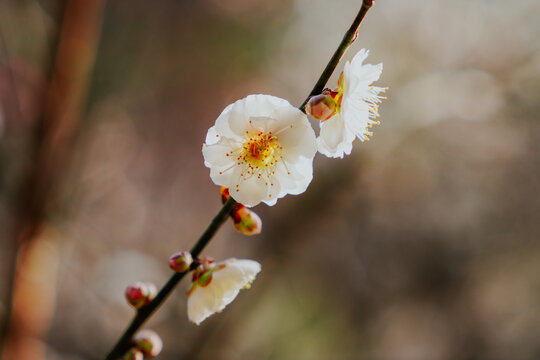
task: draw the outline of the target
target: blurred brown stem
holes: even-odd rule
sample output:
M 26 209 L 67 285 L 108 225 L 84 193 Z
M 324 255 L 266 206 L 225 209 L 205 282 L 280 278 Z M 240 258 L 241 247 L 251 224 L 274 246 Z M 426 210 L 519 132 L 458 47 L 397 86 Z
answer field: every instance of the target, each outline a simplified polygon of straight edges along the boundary
M 66 3 L 56 56 L 41 120 L 36 129 L 33 164 L 27 183 L 24 187 L 18 218 L 17 258 L 13 278 L 12 303 L 8 307 L 4 323 L 0 334 L 3 345 L 2 359 L 36 359 L 35 355 L 29 355 L 25 345 L 25 339 L 41 340 L 48 327 L 48 323 L 37 324 L 27 315 L 42 311 L 52 312 L 52 308 L 45 309 L 39 306 L 40 297 L 56 289 L 48 284 L 38 284 L 37 288 L 30 288 L 36 283 L 29 283 L 26 275 L 35 271 L 35 261 L 29 261 L 26 257 L 31 255 L 45 224 L 47 203 L 58 180 L 66 169 L 79 122 L 85 103 L 90 77 L 94 62 L 101 25 L 102 13 L 106 0 L 70 0 Z M 28 295 L 27 291 L 35 295 L 34 304 L 24 294 Z M 47 322 L 49 316 L 38 315 Z M 17 302 L 17 298 L 26 300 Z
M 132 321 L 121 337 L 104 360 L 113 360 L 118 358 L 127 352 L 131 344 L 131 340 L 137 331 L 167 298 L 187 272 L 183 273 L 175 273 L 162 288 L 154 300 L 147 306 L 139 309 Z M 303 112 L 308 99 L 312 96 L 321 93 L 328 80 L 334 71 L 345 51 L 355 40 L 360 24 L 367 12 L 373 4 L 373 0 L 364 0 L 361 9 L 332 57 L 314 87 L 310 94 L 299 108 Z M 211 240 L 215 233 L 228 217 L 231 210 L 236 202 L 230 197 L 220 211 L 195 245 L 190 252 L 195 259 Z

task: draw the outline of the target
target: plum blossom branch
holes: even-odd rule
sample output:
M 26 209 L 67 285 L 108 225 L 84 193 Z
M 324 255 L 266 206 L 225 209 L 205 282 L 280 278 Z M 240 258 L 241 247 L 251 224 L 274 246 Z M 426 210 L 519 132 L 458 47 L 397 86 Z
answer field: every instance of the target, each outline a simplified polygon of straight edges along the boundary
M 131 340 L 137 331 L 148 319 L 154 312 L 166 299 L 189 270 L 187 271 L 173 274 L 167 282 L 161 289 L 153 300 L 146 306 L 140 308 L 130 324 L 109 354 L 107 355 L 106 360 L 112 360 L 118 358 L 128 351 L 131 344 Z M 219 212 L 213 219 L 207 228 L 193 247 L 190 252 L 194 258 L 198 257 L 203 250 L 207 245 L 220 227 L 227 219 L 236 202 L 233 198 L 229 198 L 223 205 Z
M 191 268 L 186 271 L 174 273 L 171 277 L 154 298 L 145 306 L 138 309 L 136 314 L 132 321 L 108 355 L 106 356 L 105 360 L 113 360 L 118 358 L 127 352 L 132 344 L 133 337 L 138 330 L 160 306 L 167 298 L 177 285 Z M 331 75 L 334 71 L 345 51 L 355 40 L 359 26 L 364 17 L 373 4 L 373 0 L 363 0 L 362 6 L 358 14 L 329 62 L 309 95 L 299 108 L 303 112 L 305 112 L 305 107 L 310 97 L 321 93 Z M 194 259 L 197 258 L 211 240 L 219 228 L 228 218 L 237 203 L 231 196 L 226 202 L 196 243 L 190 251 Z
M 310 97 L 321 94 L 328 80 L 333 73 L 335 69 L 348 47 L 353 43 L 357 36 L 358 29 L 363 19 L 373 4 L 375 0 L 363 0 L 362 7 L 348 30 L 345 34 L 341 42 L 310 93 L 299 108 L 300 110 L 304 111 L 306 105 Z

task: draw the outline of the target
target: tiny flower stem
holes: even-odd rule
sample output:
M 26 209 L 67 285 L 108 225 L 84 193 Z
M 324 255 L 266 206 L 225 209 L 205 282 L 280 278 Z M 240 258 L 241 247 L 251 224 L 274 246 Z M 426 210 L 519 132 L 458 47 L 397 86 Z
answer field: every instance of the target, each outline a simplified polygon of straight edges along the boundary
M 348 30 L 345 34 L 341 42 L 318 80 L 311 92 L 299 108 L 301 110 L 305 112 L 305 107 L 310 97 L 321 94 L 326 84 L 333 73 L 340 60 L 347 49 L 353 43 L 356 38 L 358 29 L 364 17 L 373 4 L 374 0 L 363 0 L 362 7 Z
M 174 273 L 168 281 L 161 289 L 154 299 L 146 306 L 139 309 L 132 321 L 121 337 L 104 360 L 113 360 L 119 358 L 127 352 L 132 344 L 132 339 L 137 331 L 159 307 L 163 303 L 189 270 L 188 271 L 179 273 Z M 356 33 L 361 22 L 369 9 L 373 5 L 373 0 L 363 0 L 362 6 L 357 16 L 328 64 L 324 70 L 310 94 L 299 108 L 303 111 L 310 97 L 321 93 L 344 53 L 356 38 Z M 231 196 L 226 202 L 196 243 L 190 251 L 193 258 L 196 259 L 213 237 L 222 224 L 226 221 L 237 202 Z
M 131 344 L 131 340 L 137 331 L 148 319 L 153 313 L 166 299 L 185 275 L 188 271 L 180 273 L 174 273 L 152 301 L 148 305 L 143 307 L 138 310 L 135 316 L 130 324 L 109 354 L 107 355 L 106 360 L 111 360 L 119 358 L 127 352 Z M 197 258 L 213 237 L 222 224 L 227 220 L 231 211 L 236 203 L 235 199 L 229 198 L 223 205 L 221 209 L 215 217 L 190 251 L 194 259 Z

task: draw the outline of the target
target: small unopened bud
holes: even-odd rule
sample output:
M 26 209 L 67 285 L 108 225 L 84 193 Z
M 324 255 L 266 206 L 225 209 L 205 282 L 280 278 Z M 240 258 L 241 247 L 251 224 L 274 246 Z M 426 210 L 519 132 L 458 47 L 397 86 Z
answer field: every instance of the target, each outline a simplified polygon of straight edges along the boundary
M 306 107 L 306 112 L 312 116 L 316 119 L 322 121 L 328 120 L 330 118 L 336 113 L 338 106 L 334 98 L 331 94 L 326 94 L 322 93 L 324 94 L 317 95 L 310 98 Z
M 125 355 L 123 358 L 123 360 L 142 360 L 144 359 L 144 355 L 142 351 L 136 348 L 131 348 Z
M 179 252 L 172 255 L 169 259 L 169 265 L 171 269 L 177 272 L 181 273 L 185 272 L 189 270 L 192 263 L 193 263 L 193 259 L 191 253 L 186 251 L 182 252 Z
M 157 293 L 157 289 L 154 284 L 150 283 L 137 282 L 132 285 L 128 286 L 125 291 L 125 297 L 128 303 L 135 308 L 138 309 L 150 303 Z
M 137 349 L 141 351 L 145 356 L 150 357 L 156 357 L 161 351 L 163 347 L 162 341 L 158 334 L 154 330 L 145 329 L 140 331 L 134 336 L 133 341 Z
M 259 234 L 262 230 L 262 221 L 258 215 L 250 209 L 244 207 L 235 211 L 232 215 L 234 222 L 234 226 L 237 231 L 241 233 L 249 236 Z

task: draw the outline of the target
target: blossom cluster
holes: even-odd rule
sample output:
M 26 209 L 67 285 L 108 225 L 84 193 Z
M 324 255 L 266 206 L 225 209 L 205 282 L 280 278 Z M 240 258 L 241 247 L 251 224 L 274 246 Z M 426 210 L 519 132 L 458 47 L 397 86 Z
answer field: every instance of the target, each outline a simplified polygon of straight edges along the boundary
M 325 89 L 320 94 L 310 97 L 305 108 L 299 109 L 294 107 L 286 100 L 270 95 L 250 95 L 226 107 L 208 131 L 202 149 L 205 166 L 209 167 L 211 180 L 219 186 L 223 204 L 232 197 L 235 201 L 229 214 L 237 231 L 247 235 L 254 235 L 261 232 L 262 220 L 250 208 L 263 202 L 271 206 L 287 194 L 296 195 L 305 192 L 313 177 L 313 160 L 317 152 L 332 158 L 340 158 L 351 153 L 353 142 L 357 137 L 361 142 L 372 136 L 370 128 L 378 123 L 378 107 L 385 89 L 371 84 L 380 78 L 382 65 L 363 64 L 369 53 L 363 49 L 351 61 L 346 63 L 335 90 Z M 169 266 L 179 274 L 192 273 L 191 284 L 187 293 L 187 315 L 189 320 L 198 325 L 214 313 L 220 312 L 235 299 L 241 290 L 249 287 L 261 269 L 261 264 L 252 260 L 232 258 L 217 262 L 210 258 L 194 258 L 190 252 L 179 252 L 170 257 Z M 139 359 L 156 356 L 163 345 L 155 333 L 146 331 L 139 334 L 133 341 L 134 345 L 124 359 Z M 158 294 L 153 284 L 138 282 L 126 289 L 125 295 L 128 303 L 138 310 L 150 304 Z M 320 131 L 317 137 L 307 115 L 320 121 Z
M 205 164 L 210 170 L 210 176 L 214 183 L 220 186 L 223 203 L 231 196 L 236 202 L 231 214 L 236 230 L 248 235 L 260 233 L 262 224 L 260 219 L 250 208 L 262 202 L 272 206 L 281 198 L 288 194 L 296 195 L 304 192 L 313 178 L 313 159 L 317 152 L 329 157 L 340 158 L 351 153 L 353 141 L 357 138 L 362 142 L 372 136 L 371 127 L 378 124 L 378 105 L 383 97 L 378 95 L 386 90 L 371 84 L 381 76 L 382 65 L 363 64 L 369 53 L 363 48 L 346 64 L 335 89 L 324 89 L 321 94 L 310 97 L 305 109 L 295 108 L 286 100 L 270 95 L 250 95 L 227 106 L 207 133 L 202 150 Z M 239 260 L 231 259 L 221 263 L 216 263 L 206 260 L 200 263 L 194 273 L 188 301 L 188 319 L 198 324 L 213 313 L 220 311 L 236 297 L 240 289 L 250 284 L 260 270 L 260 264 L 251 260 Z M 307 115 L 321 122 L 318 137 L 313 129 Z
M 320 122 L 320 132 L 317 138 L 305 113 L 291 105 L 288 101 L 269 95 L 250 95 L 226 107 L 216 121 L 215 125 L 209 129 L 202 150 L 205 164 L 210 170 L 210 176 L 215 184 L 229 188 L 230 196 L 239 203 L 251 207 L 263 202 L 269 205 L 274 205 L 278 199 L 288 194 L 296 195 L 305 191 L 313 177 L 313 160 L 317 151 L 328 157 L 342 157 L 351 153 L 353 141 L 357 138 L 361 141 L 368 139 L 373 133 L 368 129 L 379 122 L 375 120 L 378 116 L 378 105 L 382 98 L 379 94 L 386 89 L 371 84 L 378 79 L 382 71 L 382 65 L 363 64 L 369 53 L 363 48 L 351 61 L 346 63 L 335 90 L 325 89 L 322 94 L 311 97 L 306 107 L 305 111 Z

